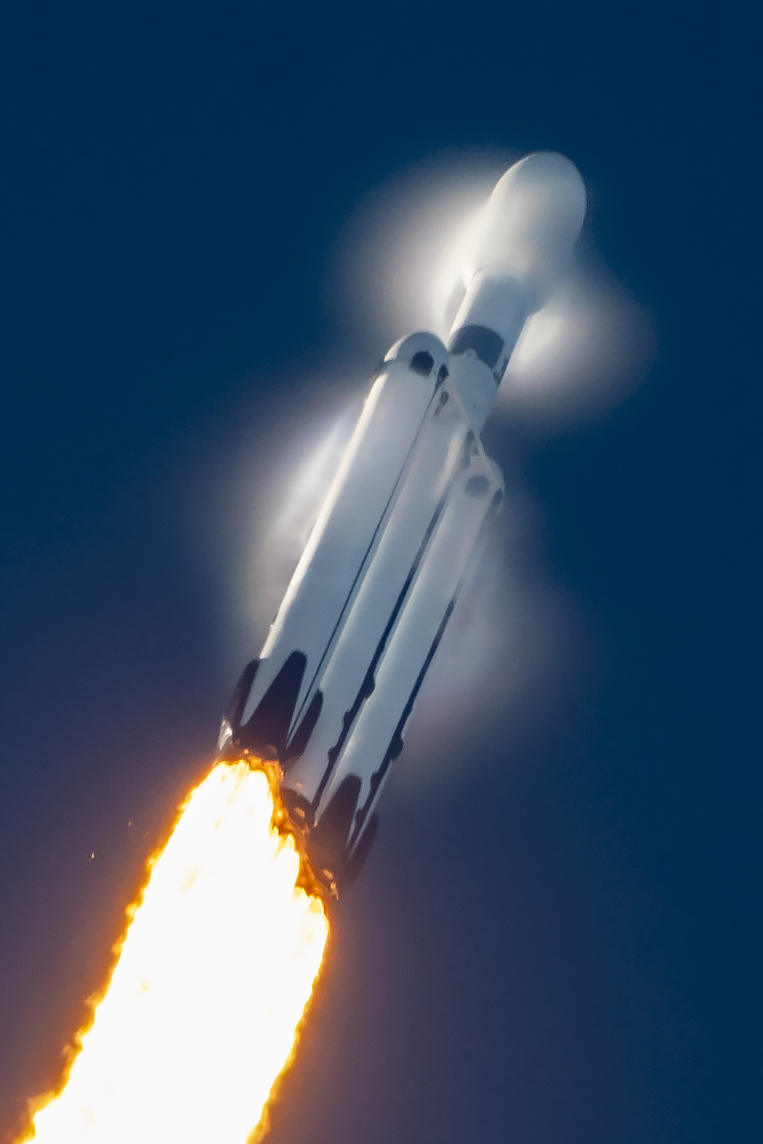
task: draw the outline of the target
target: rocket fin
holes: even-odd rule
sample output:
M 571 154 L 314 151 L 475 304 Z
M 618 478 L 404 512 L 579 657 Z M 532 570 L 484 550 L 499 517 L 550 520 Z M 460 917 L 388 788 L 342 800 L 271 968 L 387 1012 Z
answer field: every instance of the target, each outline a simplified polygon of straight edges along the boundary
M 300 651 L 294 651 L 288 657 L 246 724 L 241 726 L 238 737 L 243 748 L 256 752 L 270 747 L 274 748 L 280 760 L 286 756 L 287 735 L 292 721 L 306 665 L 306 655 Z

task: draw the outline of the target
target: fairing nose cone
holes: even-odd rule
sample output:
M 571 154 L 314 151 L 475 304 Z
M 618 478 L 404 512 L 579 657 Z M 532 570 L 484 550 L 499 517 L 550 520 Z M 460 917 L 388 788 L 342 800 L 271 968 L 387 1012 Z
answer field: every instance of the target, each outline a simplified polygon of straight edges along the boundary
M 497 183 L 487 204 L 483 230 L 470 269 L 472 274 L 480 270 L 521 276 L 532 287 L 539 305 L 569 259 L 584 220 L 586 209 L 586 192 L 581 176 L 574 164 L 560 153 L 538 152 L 528 156 L 509 168 Z

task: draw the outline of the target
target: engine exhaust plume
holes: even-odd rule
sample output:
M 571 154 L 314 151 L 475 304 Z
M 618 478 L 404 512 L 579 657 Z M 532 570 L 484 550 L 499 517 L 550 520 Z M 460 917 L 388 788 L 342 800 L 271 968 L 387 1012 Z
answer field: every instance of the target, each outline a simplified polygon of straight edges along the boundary
M 77 1047 L 61 1091 L 38 1100 L 26 1139 L 45 1144 L 161 1144 L 181 1140 L 186 1144 L 242 1144 L 261 1137 L 267 1129 L 267 1103 L 276 1080 L 292 1059 L 300 1023 L 322 961 L 329 928 L 323 901 L 278 793 L 280 768 L 258 760 L 217 764 L 189 798 L 164 849 L 150 859 L 145 889 L 128 912 L 128 926 L 109 985 L 94 1007 L 92 1023 L 76 1037 Z

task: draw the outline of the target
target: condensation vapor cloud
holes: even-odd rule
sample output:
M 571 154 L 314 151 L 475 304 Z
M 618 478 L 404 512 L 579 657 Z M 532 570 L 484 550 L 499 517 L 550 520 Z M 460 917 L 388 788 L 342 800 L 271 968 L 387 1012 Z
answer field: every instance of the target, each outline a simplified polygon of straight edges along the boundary
M 325 298 L 339 329 L 339 352 L 321 376 L 305 377 L 288 387 L 289 408 L 273 410 L 281 432 L 264 434 L 261 423 L 241 433 L 240 447 L 228 447 L 229 466 L 218 482 L 234 542 L 228 587 L 233 604 L 226 629 L 236 628 L 239 667 L 256 652 L 296 564 L 360 410 L 376 361 L 393 341 L 416 329 L 428 329 L 444 338 L 463 293 L 462 269 L 479 232 L 481 210 L 500 174 L 521 155 L 505 150 L 452 150 L 412 166 L 371 191 L 347 223 L 329 260 Z M 578 620 L 562 589 L 543 572 L 541 511 L 515 472 L 510 474 L 504 515 L 461 600 L 423 690 L 408 733 L 408 751 L 418 762 L 405 775 L 428 778 L 428 765 L 464 762 L 476 722 L 484 728 L 500 717 L 502 729 L 517 727 L 532 714 L 534 704 L 581 653 Z M 510 428 L 513 439 L 524 437 L 524 452 L 537 441 L 606 415 L 626 398 L 646 371 L 654 344 L 647 313 L 605 267 L 584 233 L 575 265 L 545 306 L 528 322 L 503 382 L 490 433 Z M 350 359 L 367 363 L 350 382 L 337 382 L 348 375 Z
M 464 292 L 462 272 L 478 239 L 481 212 L 497 179 L 521 154 L 507 149 L 453 149 L 413 165 L 376 188 L 360 204 L 339 239 L 330 267 L 328 296 L 348 331 L 362 329 L 367 339 L 383 347 L 415 328 L 427 329 L 445 338 Z M 590 224 L 584 230 L 573 267 L 543 308 L 529 320 L 501 387 L 497 415 L 506 413 L 534 434 L 551 435 L 607 415 L 629 395 L 644 375 L 654 354 L 654 337 L 648 312 L 606 267 L 593 244 Z

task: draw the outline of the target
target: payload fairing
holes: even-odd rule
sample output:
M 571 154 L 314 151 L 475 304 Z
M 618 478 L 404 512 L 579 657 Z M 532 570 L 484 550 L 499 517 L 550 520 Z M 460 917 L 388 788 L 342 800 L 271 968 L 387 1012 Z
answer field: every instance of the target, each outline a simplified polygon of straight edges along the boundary
M 348 884 L 359 870 L 376 834 L 378 797 L 391 763 L 401 754 L 406 724 L 464 583 L 503 495 L 502 474 L 485 453 L 479 439 L 510 357 L 529 316 L 544 304 L 568 261 L 586 213 L 585 189 L 577 169 L 560 154 L 536 153 L 513 165 L 497 183 L 485 210 L 480 238 L 464 271 L 464 296 L 445 344 L 431 333 L 415 333 L 394 344 L 380 365 L 351 440 L 259 656 L 245 667 L 222 723 L 218 745 L 222 759 L 249 755 L 277 759 L 283 771 L 282 794 L 296 825 L 303 830 L 313 867 L 332 889 Z

